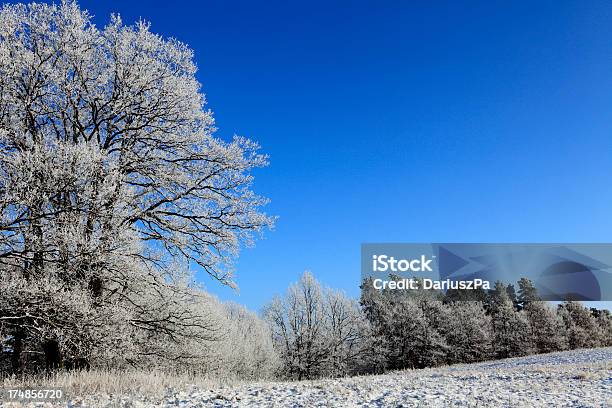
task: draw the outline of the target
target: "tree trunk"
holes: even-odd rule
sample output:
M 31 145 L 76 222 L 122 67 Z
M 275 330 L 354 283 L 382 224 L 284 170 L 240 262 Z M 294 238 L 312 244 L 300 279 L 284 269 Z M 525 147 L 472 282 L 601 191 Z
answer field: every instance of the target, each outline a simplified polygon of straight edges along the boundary
M 21 356 L 23 349 L 23 345 L 24 335 L 23 331 L 19 328 L 13 332 L 13 339 L 11 359 L 11 367 L 13 373 L 17 373 L 21 370 L 22 366 L 21 361 Z
M 43 350 L 45 357 L 45 367 L 46 371 L 51 371 L 60 367 L 61 363 L 61 355 L 59 345 L 56 340 L 48 340 L 43 343 Z

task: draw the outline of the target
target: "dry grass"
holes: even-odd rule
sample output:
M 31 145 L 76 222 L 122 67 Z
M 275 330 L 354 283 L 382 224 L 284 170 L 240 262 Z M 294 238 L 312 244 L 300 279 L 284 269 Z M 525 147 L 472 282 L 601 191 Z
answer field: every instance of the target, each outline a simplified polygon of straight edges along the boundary
M 159 370 L 147 371 L 109 371 L 94 370 L 90 371 L 76 371 L 60 372 L 46 376 L 7 377 L 0 379 L 0 385 L 4 388 L 43 388 L 42 386 L 49 388 L 58 387 L 64 389 L 66 395 L 83 396 L 98 394 L 121 395 L 146 395 L 152 397 L 161 397 L 169 390 L 188 390 L 192 388 L 203 389 L 216 389 L 220 387 L 240 384 L 241 381 L 231 378 L 220 376 L 193 375 L 182 373 L 167 373 Z

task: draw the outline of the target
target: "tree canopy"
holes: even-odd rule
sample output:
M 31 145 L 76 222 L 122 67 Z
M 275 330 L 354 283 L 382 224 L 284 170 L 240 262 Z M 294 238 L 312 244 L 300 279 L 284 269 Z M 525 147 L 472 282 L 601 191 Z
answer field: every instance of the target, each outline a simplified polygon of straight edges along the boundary
M 260 210 L 267 200 L 252 192 L 252 169 L 267 165 L 267 157 L 259 153 L 257 144 L 239 136 L 228 142 L 215 137 L 214 121 L 198 82 L 192 49 L 181 42 L 155 35 L 145 21 L 126 26 L 117 15 L 103 28 L 95 27 L 89 14 L 72 1 L 59 4 L 4 5 L 0 11 L 0 267 L 2 286 L 0 321 L 10 337 L 17 355 L 28 343 L 39 343 L 50 361 L 56 365 L 58 350 L 77 359 L 90 357 L 101 342 L 122 344 L 121 339 L 101 336 L 101 332 L 120 333 L 146 343 L 154 336 L 178 344 L 183 338 L 214 338 L 215 325 L 198 304 L 201 294 L 192 287 L 190 272 L 195 264 L 220 283 L 235 286 L 232 262 L 242 246 L 251 244 L 255 234 L 272 225 L 273 219 Z

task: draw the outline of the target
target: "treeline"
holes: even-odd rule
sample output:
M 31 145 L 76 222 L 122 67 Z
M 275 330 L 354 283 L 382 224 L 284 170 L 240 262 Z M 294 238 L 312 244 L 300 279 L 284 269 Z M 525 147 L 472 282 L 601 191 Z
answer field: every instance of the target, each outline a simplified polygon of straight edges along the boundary
M 518 291 L 511 285 L 507 286 L 499 281 L 491 291 L 473 290 L 440 292 L 429 290 L 375 290 L 370 281 L 363 281 L 360 302 L 350 299 L 340 292 L 323 288 L 310 273 L 305 273 L 297 284 L 291 286 L 285 296 L 275 299 L 266 309 L 264 315 L 273 330 L 273 340 L 282 362 L 281 376 L 295 379 L 383 372 L 387 370 L 428 367 L 446 364 L 466 363 L 572 349 L 612 345 L 612 316 L 608 310 L 588 309 L 578 302 L 569 301 L 554 307 L 540 300 L 531 281 L 522 278 L 518 283 Z
M 0 374 L 32 373 L 61 369 L 154 369 L 210 374 L 243 379 L 267 378 L 305 379 L 379 373 L 391 370 L 473 362 L 580 348 L 612 346 L 612 314 L 607 310 L 588 309 L 579 302 L 570 301 L 554 306 L 540 300 L 530 280 L 520 279 L 517 290 L 498 282 L 492 291 L 449 291 L 445 293 L 429 290 L 375 290 L 370 281 L 363 281 L 360 300 L 352 299 L 340 291 L 324 287 L 307 271 L 283 296 L 276 297 L 263 309 L 261 317 L 236 304 L 222 302 L 200 289 L 193 288 L 191 297 L 180 297 L 181 305 L 164 301 L 164 294 L 154 296 L 159 303 L 155 319 L 170 319 L 153 332 L 131 327 L 125 316 L 109 317 L 94 326 L 86 318 L 89 313 L 99 319 L 99 311 L 77 310 L 87 304 L 77 296 L 65 296 L 46 284 L 37 288 L 1 283 L 0 301 L 15 305 L 21 302 L 29 308 L 24 313 L 34 320 L 43 315 L 50 323 L 60 314 L 66 321 L 58 320 L 56 332 L 46 333 L 44 325 L 39 323 L 21 339 L 16 338 L 13 326 L 0 319 Z M 49 364 L 49 335 L 57 339 L 63 359 Z M 80 336 L 84 353 L 71 355 L 69 346 Z M 74 305 L 74 315 L 69 321 L 67 306 Z M 88 364 L 78 366 L 78 356 Z M 39 303 L 38 311 L 32 307 Z

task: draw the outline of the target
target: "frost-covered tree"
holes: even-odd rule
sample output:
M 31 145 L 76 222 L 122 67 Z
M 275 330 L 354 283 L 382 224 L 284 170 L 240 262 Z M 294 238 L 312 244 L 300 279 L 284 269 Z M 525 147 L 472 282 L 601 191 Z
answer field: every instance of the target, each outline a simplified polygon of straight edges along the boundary
M 491 356 L 492 346 L 492 334 L 491 317 L 487 315 L 482 302 L 470 301 L 458 301 L 449 305 L 450 320 L 449 318 L 450 328 L 447 337 L 449 348 L 448 354 L 450 363 L 468 363 L 485 360 Z
M 593 347 L 607 342 L 612 325 L 609 312 L 604 311 L 589 311 L 580 304 L 572 304 L 561 307 L 557 313 L 537 297 L 537 293 L 529 280 L 520 280 L 517 303 L 525 307 L 519 311 L 509 295 L 514 292 L 500 281 L 489 293 L 477 292 L 471 295 L 466 291 L 454 291 L 442 295 L 436 291 L 375 289 L 371 278 L 362 281 L 360 302 L 364 314 L 370 325 L 371 340 L 369 344 L 374 358 L 367 360 L 373 365 L 371 371 L 379 372 L 389 369 L 418 368 L 447 363 L 469 363 L 494 358 L 505 358 L 567 349 L 569 333 L 574 332 L 575 342 L 582 341 L 582 347 Z M 586 333 L 590 333 L 591 343 L 585 343 Z
M 371 339 L 370 328 L 359 308 L 358 304 L 355 300 L 348 297 L 341 291 L 326 289 L 324 310 L 326 325 L 326 341 L 328 345 L 328 356 L 325 371 L 325 375 L 338 376 L 360 373 L 368 371 L 370 362 L 367 353 Z
M 383 301 L 376 305 L 381 308 L 379 313 L 380 321 L 372 323 L 380 325 L 380 332 L 384 339 L 387 365 L 391 369 L 417 368 L 423 364 L 420 353 L 423 347 L 423 331 L 427 324 L 422 310 L 416 300 L 399 291 L 383 290 Z
M 496 282 L 492 295 L 491 306 L 491 310 L 493 333 L 493 348 L 495 356 L 499 358 L 503 358 L 521 356 L 531 354 L 533 347 L 528 322 L 523 313 L 515 310 L 513 302 L 509 296 L 506 285 L 501 282 Z
M 506 291 L 515 308 L 519 309 L 518 306 L 518 300 L 515 288 L 513 284 L 508 284 L 506 287 Z
M 534 285 L 532 281 L 528 279 L 523 277 L 518 282 L 519 289 L 518 294 L 517 301 L 518 305 L 518 309 L 521 310 L 526 307 L 529 303 L 541 300 Z
M 362 285 L 361 305 L 370 323 L 374 337 L 373 342 L 377 347 L 379 353 L 384 353 L 384 363 L 378 365 L 392 369 L 419 368 L 438 365 L 447 361 L 450 346 L 447 341 L 447 337 L 451 328 L 450 322 L 452 318 L 447 306 L 442 303 L 440 294 L 436 291 L 422 290 L 409 291 L 384 289 L 376 291 L 372 286 L 371 280 L 365 280 Z
M 577 301 L 568 301 L 559 306 L 558 312 L 565 324 L 570 349 L 597 347 L 601 345 L 600 341 L 601 337 L 601 329 L 598 325 L 595 317 L 591 314 L 590 310 Z
M 214 122 L 197 80 L 192 51 L 183 43 L 155 35 L 144 22 L 126 26 L 116 15 L 103 29 L 93 25 L 89 14 L 70 1 L 59 5 L 33 4 L 4 5 L 0 11 L 0 270 L 3 289 L 0 293 L 0 323 L 13 354 L 13 368 L 20 368 L 28 351 L 45 353 L 47 366 L 90 360 L 114 346 L 120 355 L 173 357 L 150 346 L 137 351 L 132 343 L 153 344 L 157 341 L 178 345 L 184 340 L 215 338 L 216 326 L 198 312 L 198 299 L 184 266 L 193 263 L 223 284 L 234 285 L 231 262 L 242 245 L 252 244 L 253 234 L 272 224 L 272 220 L 258 209 L 266 202 L 251 191 L 251 169 L 267 165 L 256 144 L 239 136 L 229 143 L 214 137 Z M 8 292 L 15 287 L 19 297 Z
M 358 372 L 362 369 L 362 360 L 366 350 L 367 326 L 356 301 L 348 298 L 343 293 L 322 287 L 310 272 L 305 272 L 297 283 L 290 286 L 284 297 L 276 297 L 264 310 L 264 315 L 271 328 L 274 342 L 283 363 L 283 376 L 300 379 L 342 375 Z
M 602 310 L 598 310 L 596 316 L 597 323 L 600 329 L 601 338 L 600 341 L 600 345 L 608 347 L 612 345 L 612 314 L 607 308 Z
M 215 364 L 218 371 L 222 373 L 229 373 L 243 379 L 262 379 L 274 377 L 279 368 L 280 361 L 274 347 L 269 326 L 265 321 L 244 307 L 233 303 L 222 305 L 225 311 L 222 336 L 220 341 L 211 343 L 212 357 L 211 365 Z
M 363 279 L 360 289 L 361 289 L 360 302 L 361 310 L 368 324 L 369 330 L 369 339 L 367 349 L 367 360 L 369 364 L 369 372 L 378 373 L 384 372 L 389 366 L 390 362 L 388 356 L 392 349 L 386 334 L 389 302 L 383 291 L 374 289 L 372 278 Z
M 523 311 L 528 320 L 532 342 L 537 352 L 542 353 L 564 350 L 568 348 L 568 342 L 566 328 L 561 318 L 546 302 L 534 300 L 527 300 L 523 297 L 524 307 Z
M 396 320 L 404 319 L 413 321 L 414 329 L 410 334 L 411 339 L 410 352 L 412 356 L 411 367 L 420 368 L 440 365 L 447 362 L 451 346 L 448 342 L 448 338 L 451 328 L 452 317 L 450 308 L 442 302 L 442 296 L 440 292 L 430 290 L 420 289 L 412 291 L 395 291 L 400 301 L 406 304 L 413 304 L 416 308 L 416 312 L 410 315 L 395 315 Z
M 284 369 L 288 376 L 300 379 L 316 376 L 322 369 L 323 362 L 326 352 L 324 320 L 324 300 L 321 286 L 309 272 L 305 272 L 298 283 L 291 286 L 284 297 L 276 297 L 269 305 L 264 308 L 264 314 L 271 327 L 275 344 L 284 363 Z

